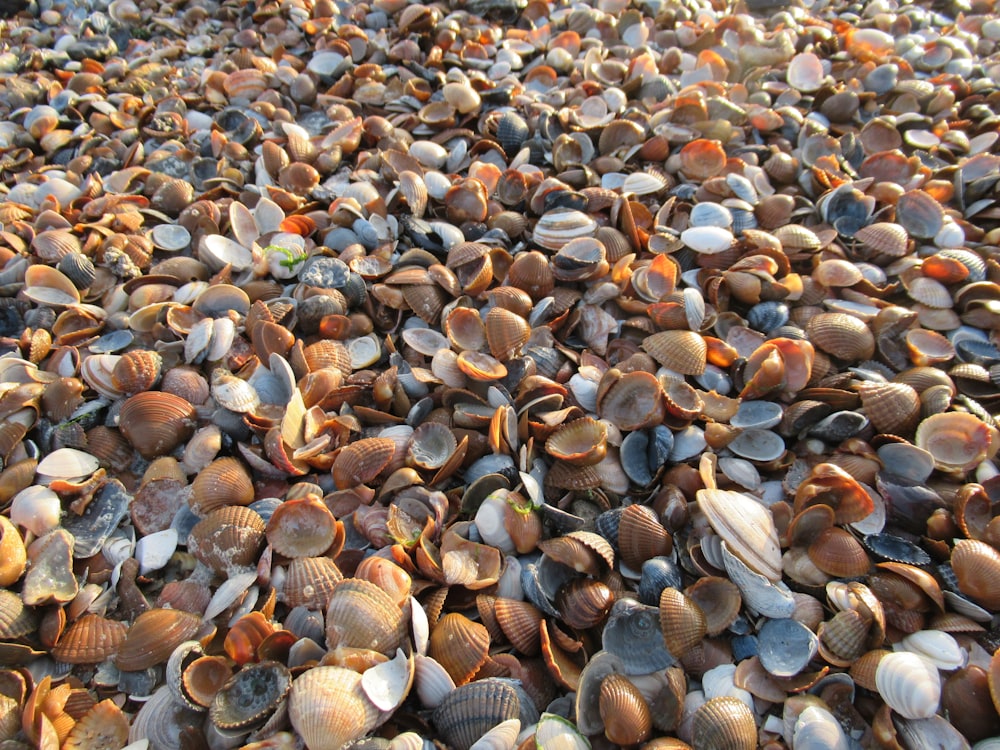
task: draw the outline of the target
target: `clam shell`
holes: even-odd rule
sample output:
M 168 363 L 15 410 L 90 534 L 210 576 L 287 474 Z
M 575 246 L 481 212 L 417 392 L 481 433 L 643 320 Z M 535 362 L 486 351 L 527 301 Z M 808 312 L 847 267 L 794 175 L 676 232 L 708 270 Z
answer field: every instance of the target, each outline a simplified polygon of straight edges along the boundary
M 986 608 L 993 610 L 1000 608 L 1000 592 L 995 585 L 996 577 L 1000 572 L 1000 554 L 991 546 L 977 540 L 960 540 L 955 543 L 951 558 L 951 564 L 958 582 L 959 590 Z
M 119 428 L 131 445 L 145 458 L 149 459 L 168 454 L 191 436 L 196 425 L 195 409 L 189 402 L 175 395 L 159 391 L 146 391 L 132 396 L 125 401 L 119 413 Z
M 433 712 L 432 721 L 448 745 L 459 750 L 468 750 L 487 732 L 502 722 L 518 718 L 520 711 L 520 700 L 514 687 L 502 681 L 494 679 L 485 679 L 456 687 Z
M 140 614 L 132 624 L 119 647 L 114 661 L 118 668 L 127 671 L 139 671 L 166 661 L 175 648 L 182 642 L 190 639 L 198 630 L 201 625 L 201 617 L 181 610 L 163 609 L 149 609 Z
M 772 581 L 779 581 L 781 577 L 781 554 L 773 518 L 766 508 L 752 497 L 742 493 L 722 490 L 705 489 L 698 491 L 697 498 L 701 511 L 705 514 L 716 533 L 727 543 L 731 552 L 742 560 L 748 567 Z
M 685 591 L 687 597 L 700 607 L 706 619 L 706 633 L 710 636 L 716 636 L 725 630 L 734 622 L 740 611 L 742 600 L 738 587 L 730 580 L 716 576 L 706 576 L 699 579 Z
M 656 557 L 668 555 L 673 551 L 673 544 L 671 535 L 662 524 L 653 509 L 642 505 L 630 505 L 625 508 L 619 520 L 618 533 L 618 545 L 622 561 L 634 570 L 639 570 L 645 561 Z
M 642 343 L 642 348 L 664 367 L 684 375 L 700 375 L 705 371 L 707 348 L 703 337 L 694 331 L 670 330 L 657 333 L 645 338 Z
M 604 424 L 590 418 L 582 418 L 563 425 L 554 432 L 545 443 L 545 451 L 554 458 L 579 466 L 590 466 L 599 462 L 606 456 L 607 440 L 607 431 Z
M 530 336 L 530 328 L 526 320 L 520 315 L 515 312 L 499 307 L 493 307 L 487 314 L 485 321 L 485 329 L 487 341 L 492 355 L 497 359 L 502 362 L 519 355 Z
M 895 652 L 885 656 L 879 661 L 875 675 L 876 689 L 890 708 L 907 719 L 918 719 L 931 717 L 937 712 L 941 696 L 941 682 L 936 668 L 924 657 L 908 652 Z
M 761 664 L 768 673 L 777 677 L 793 677 L 803 670 L 817 653 L 818 641 L 815 634 L 804 625 L 793 619 L 784 618 L 767 620 L 758 633 L 759 646 L 758 653 Z
M 865 413 L 879 432 L 904 436 L 909 434 L 916 426 L 920 412 L 920 400 L 916 391 L 911 386 L 901 383 L 888 383 L 866 382 L 861 385 L 858 390 Z
M 343 580 L 343 575 L 333 560 L 328 557 L 296 557 L 289 563 L 282 592 L 286 603 L 291 607 L 301 606 L 314 610 L 326 611 L 329 606 L 332 593 L 336 584 Z
M 404 635 L 405 623 L 402 612 L 389 595 L 373 584 L 361 579 L 345 579 L 334 586 L 327 611 L 326 638 L 328 649 L 342 647 L 367 649 L 388 655 L 394 653 Z
M 707 620 L 705 614 L 697 603 L 675 588 L 667 587 L 661 593 L 659 601 L 660 623 L 666 645 L 671 654 L 679 659 L 684 657 L 692 648 L 700 642 L 707 632 Z
M 757 728 L 753 713 L 743 701 L 734 697 L 724 696 L 710 699 L 695 711 L 691 729 L 693 746 L 697 748 L 726 748 L 730 750 L 754 750 L 757 746 Z
M 844 313 L 821 313 L 811 318 L 806 329 L 810 341 L 820 349 L 839 359 L 850 361 L 860 361 L 869 359 L 874 355 L 875 343 L 872 333 L 862 321 Z
M 663 669 L 675 663 L 674 655 L 665 648 L 665 636 L 660 627 L 660 616 L 657 608 L 641 604 L 632 599 L 624 598 L 616 600 L 612 607 L 602 633 L 602 645 L 605 651 L 618 659 L 625 674 L 642 674 Z
M 336 534 L 336 520 L 324 502 L 314 494 L 305 497 L 287 500 L 276 508 L 268 522 L 266 532 L 268 542 L 275 551 L 288 558 L 317 556 L 323 553 L 332 545 Z
M 59 642 L 52 650 L 53 657 L 59 661 L 71 664 L 96 664 L 115 655 L 125 637 L 127 627 L 125 623 L 109 620 L 94 613 L 87 613 L 70 625 L 63 634 Z
M 665 412 L 665 403 L 663 390 L 655 376 L 647 372 L 637 371 L 624 374 L 599 393 L 597 414 L 623 431 L 634 431 L 656 426 L 662 423 Z
M 287 667 L 275 661 L 264 661 L 254 664 L 247 664 L 228 681 L 215 695 L 209 713 L 211 721 L 221 730 L 244 730 L 264 722 L 285 698 L 291 689 L 292 677 Z
M 681 233 L 681 241 L 688 247 L 697 253 L 704 255 L 712 255 L 724 252 L 730 248 L 734 241 L 733 233 L 727 229 L 717 226 L 705 225 L 688 228 Z
M 922 421 L 917 429 L 914 441 L 917 447 L 927 450 L 933 457 L 937 469 L 949 472 L 965 472 L 977 465 L 992 451 L 993 432 L 989 427 L 974 415 L 962 412 L 949 412 L 933 415 Z
M 345 489 L 369 482 L 377 476 L 388 464 L 396 450 L 396 443 L 388 438 L 365 438 L 351 443 L 340 450 L 333 464 L 332 474 L 338 488 Z
M 187 540 L 188 551 L 197 559 L 218 573 L 228 573 L 232 570 L 255 565 L 266 540 L 264 520 L 254 511 L 241 505 L 224 505 L 209 513 L 192 528 Z
M 490 637 L 486 628 L 458 613 L 448 613 L 440 619 L 431 632 L 428 655 L 442 665 L 457 685 L 461 686 L 470 681 L 486 660 L 489 651 Z
M 362 737 L 374 729 L 379 719 L 379 711 L 365 695 L 361 687 L 362 675 L 352 670 L 334 666 L 319 666 L 307 670 L 293 681 L 288 698 L 288 715 L 292 726 L 310 750 L 339 750 L 349 743 Z
M 196 476 L 191 486 L 190 506 L 196 513 L 205 514 L 225 506 L 248 506 L 254 499 L 254 490 L 252 481 L 248 472 L 240 461 L 232 457 L 223 457 L 215 460 Z
M 557 208 L 546 212 L 538 219 L 533 230 L 532 239 L 536 244 L 550 250 L 557 251 L 572 240 L 584 237 L 593 237 L 598 227 L 596 220 L 588 214 L 570 208 Z
M 600 689 L 599 710 L 607 739 L 615 744 L 627 746 L 641 743 L 649 737 L 652 729 L 652 720 L 650 708 L 641 692 L 626 676 L 618 674 L 610 674 L 602 680 Z

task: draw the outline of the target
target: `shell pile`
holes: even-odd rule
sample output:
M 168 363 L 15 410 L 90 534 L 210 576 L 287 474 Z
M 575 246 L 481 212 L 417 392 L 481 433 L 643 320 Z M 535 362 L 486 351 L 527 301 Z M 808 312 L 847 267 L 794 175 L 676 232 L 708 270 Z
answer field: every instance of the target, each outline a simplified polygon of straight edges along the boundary
M 379 750 L 637 747 L 656 749 L 1000 747 L 1000 434 L 992 411 L 1000 405 L 1000 19 L 992 2 L 613 0 L 255 0 L 38 0 L 0 26 L 0 749 L 375 748 Z

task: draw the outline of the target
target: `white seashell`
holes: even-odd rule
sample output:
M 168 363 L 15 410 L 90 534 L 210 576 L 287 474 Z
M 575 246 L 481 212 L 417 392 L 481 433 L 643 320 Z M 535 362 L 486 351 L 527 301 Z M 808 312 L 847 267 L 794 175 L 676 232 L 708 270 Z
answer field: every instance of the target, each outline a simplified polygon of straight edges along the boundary
M 877 690 L 891 709 L 908 719 L 928 718 L 937 712 L 941 694 L 941 684 L 938 671 L 934 665 L 924 657 L 907 651 L 891 653 L 883 658 L 878 664 L 875 677 Z
M 748 460 L 738 458 L 724 457 L 719 459 L 718 466 L 725 476 L 731 481 L 750 491 L 757 491 L 761 486 L 761 477 L 755 466 Z
M 709 226 L 729 229 L 733 223 L 733 216 L 729 209 L 717 203 L 709 202 L 703 202 L 694 205 L 691 210 L 689 219 L 691 227 L 704 227 Z
M 705 672 L 702 678 L 702 686 L 707 699 L 719 697 L 735 697 L 745 703 L 750 709 L 754 711 L 754 698 L 750 692 L 735 685 L 736 664 L 722 664 Z
M 410 146 L 408 153 L 425 167 L 434 170 L 439 170 L 445 166 L 448 158 L 448 152 L 446 148 L 432 141 L 424 140 L 414 141 Z
M 157 248 L 166 252 L 177 252 L 185 249 L 190 245 L 191 239 L 191 233 L 184 227 L 177 224 L 161 224 L 156 226 L 148 233 L 151 240 Z
M 368 699 L 381 711 L 393 711 L 401 705 L 406 698 L 413 681 L 414 667 L 412 659 L 408 658 L 402 649 L 397 648 L 395 658 L 369 668 L 362 674 L 361 687 Z
M 220 368 L 213 371 L 211 391 L 212 396 L 218 405 L 230 411 L 238 413 L 249 413 L 255 411 L 260 404 L 260 400 L 253 386 L 248 382 Z
M 663 190 L 666 186 L 666 182 L 664 178 L 657 174 L 643 171 L 630 174 L 624 179 L 621 188 L 621 193 L 632 193 L 639 196 L 652 194 Z
M 959 669 L 965 666 L 968 656 L 967 652 L 961 648 L 955 638 L 949 634 L 938 630 L 926 630 L 908 634 L 897 646 L 897 650 L 902 650 L 914 653 L 927 659 L 940 670 L 949 671 Z
M 546 212 L 538 219 L 533 230 L 532 238 L 535 243 L 549 250 L 557 251 L 573 239 L 584 237 L 593 237 L 598 227 L 596 220 L 588 214 L 572 209 L 558 208 Z
M 830 712 L 819 706 L 810 706 L 799 714 L 793 732 L 793 741 L 792 746 L 799 750 L 849 750 L 850 745 L 840 724 Z
M 411 629 L 413 640 L 414 649 L 416 653 L 425 655 L 429 644 L 429 633 L 430 627 L 426 612 L 422 605 L 412 596 L 408 599 L 411 610 Z
M 114 386 L 111 376 L 114 369 L 121 357 L 113 354 L 91 354 L 80 364 L 80 372 L 83 379 L 89 386 L 103 396 L 113 400 L 120 398 L 124 394 Z
M 221 235 L 207 235 L 202 238 L 199 251 L 199 258 L 215 272 L 221 271 L 226 265 L 231 265 L 233 271 L 237 273 L 249 269 L 253 263 L 253 257 L 251 251 L 239 243 Z
M 516 746 L 521 724 L 520 720 L 515 718 L 501 722 L 491 729 L 478 740 L 470 746 L 470 750 L 511 750 Z
M 787 82 L 793 88 L 801 92 L 810 92 L 817 91 L 823 84 L 825 73 L 822 63 L 819 57 L 812 53 L 801 53 L 792 58 L 787 69 Z
M 57 479 L 73 480 L 88 477 L 99 468 L 99 460 L 95 457 L 82 451 L 72 448 L 61 448 L 54 451 L 44 458 L 37 466 L 36 471 L 40 483 L 45 484 Z
M 135 556 L 140 565 L 140 575 L 144 575 L 162 568 L 167 564 L 176 550 L 178 541 L 178 532 L 174 529 L 168 529 L 148 535 L 141 538 L 136 545 Z
M 13 497 L 10 508 L 10 520 L 16 525 L 24 528 L 38 536 L 42 536 L 59 526 L 61 514 L 61 501 L 58 495 L 47 487 L 40 485 L 34 485 L 23 490 Z
M 268 272 L 276 279 L 291 279 L 297 276 L 308 256 L 305 249 L 305 239 L 298 235 L 283 232 L 275 235 L 271 238 L 270 244 L 261 251 Z
M 257 578 L 256 570 L 231 576 L 218 588 L 209 603 L 204 614 L 206 620 L 213 619 L 234 604 L 249 588 Z
M 734 239 L 732 232 L 721 227 L 713 226 L 700 226 L 690 228 L 681 232 L 681 241 L 687 246 L 696 252 L 704 254 L 714 254 L 726 251 L 731 247 Z
M 770 618 L 790 618 L 795 611 L 795 600 L 787 585 L 780 581 L 772 583 L 766 578 L 750 569 L 737 557 L 731 553 L 724 542 L 721 544 L 721 555 L 726 570 L 730 578 L 740 590 L 744 603 L 750 609 Z
M 285 212 L 278 204 L 271 199 L 266 197 L 260 199 L 252 210 L 252 215 L 258 231 L 262 235 L 279 231 L 281 223 L 285 218 Z M 285 122 L 284 127 L 287 135 L 290 127 L 298 127 Z
M 395 736 L 389 742 L 388 750 L 432 750 L 433 746 L 428 739 L 426 741 L 418 734 L 412 731 L 408 731 Z
M 450 692 L 454 691 L 456 687 L 453 680 L 449 674 L 439 662 L 432 658 L 418 653 L 414 655 L 415 677 L 415 684 L 417 692 L 423 706 L 428 709 L 436 708 Z
M 517 557 L 511 555 L 506 558 L 506 566 L 497 583 L 497 588 L 496 595 L 501 598 L 520 600 L 524 600 L 524 595 L 521 583 L 521 573 L 522 567 Z
M 220 318 L 215 320 L 212 332 L 211 342 L 205 352 L 205 361 L 210 362 L 215 362 L 220 361 L 228 354 L 232 347 L 236 333 L 235 324 L 230 318 Z
M 474 520 L 477 530 L 485 543 L 500 550 L 506 555 L 514 555 L 516 548 L 504 525 L 507 503 L 502 493 L 494 492 L 483 501 L 475 516 Z
M 438 201 L 443 201 L 446 193 L 452 184 L 450 179 L 446 175 L 439 171 L 435 170 L 429 170 L 423 174 L 423 181 L 427 188 L 428 195 Z
M 185 341 L 184 348 L 185 361 L 189 364 L 197 364 L 203 362 L 211 345 L 216 320 L 209 318 L 204 318 L 192 326 Z
M 353 370 L 359 370 L 368 367 L 376 363 L 380 358 L 382 353 L 380 342 L 376 334 L 370 334 L 366 336 L 349 340 L 347 344 Z
M 580 406 L 588 413 L 595 413 L 597 409 L 597 395 L 600 376 L 590 372 L 588 368 L 584 367 L 570 378 L 569 386 Z

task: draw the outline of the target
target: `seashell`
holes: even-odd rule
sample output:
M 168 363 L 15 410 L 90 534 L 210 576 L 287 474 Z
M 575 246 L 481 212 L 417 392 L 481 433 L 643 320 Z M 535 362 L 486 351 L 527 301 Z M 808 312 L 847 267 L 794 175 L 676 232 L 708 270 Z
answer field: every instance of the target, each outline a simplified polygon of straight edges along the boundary
M 220 271 L 227 266 L 231 267 L 233 271 L 238 273 L 250 269 L 253 264 L 252 252 L 235 241 L 218 234 L 208 234 L 201 238 L 198 251 L 198 258 L 214 272 Z
M 456 685 L 460 686 L 470 681 L 486 661 L 490 643 L 489 633 L 483 625 L 472 621 L 459 613 L 448 613 L 441 618 L 431 632 L 428 655 L 443 666 Z
M 222 505 L 209 513 L 191 529 L 187 542 L 189 552 L 215 572 L 227 574 L 232 570 L 255 565 L 265 543 L 265 525 L 263 520 L 255 511 L 240 505 Z
M 818 640 L 815 634 L 804 625 L 793 618 L 769 619 L 760 629 L 758 635 L 758 655 L 762 666 L 768 673 L 777 677 L 792 677 L 802 672 L 816 654 L 818 646 Z
M 389 463 L 396 449 L 395 442 L 388 438 L 365 438 L 349 444 L 338 452 L 332 468 L 333 478 L 338 488 L 345 489 L 369 482 L 379 475 Z
M 218 367 L 213 373 L 211 383 L 211 394 L 216 403 L 223 408 L 236 413 L 251 413 L 257 410 L 260 405 L 260 399 L 254 387 L 246 381 Z
M 530 133 L 528 125 L 516 111 L 511 110 L 504 113 L 497 123 L 496 130 L 496 139 L 510 159 L 519 151 Z
M 56 308 L 79 304 L 81 300 L 80 292 L 70 278 L 53 267 L 42 265 L 32 265 L 27 268 L 24 274 L 24 295 L 30 300 L 39 304 Z
M 451 429 L 444 425 L 437 423 L 425 423 L 415 429 L 407 448 L 407 463 L 420 469 L 437 469 L 443 466 L 454 453 L 457 446 L 454 434 Z
M 529 603 L 512 599 L 498 598 L 494 605 L 494 612 L 497 623 L 505 636 L 518 652 L 527 656 L 537 655 L 540 651 L 540 625 L 542 617 L 542 612 Z
M 810 558 L 819 569 L 832 576 L 846 578 L 862 576 L 867 573 L 871 565 L 866 550 L 850 533 L 838 527 L 832 527 L 821 532 L 809 547 L 808 552 Z
M 875 674 L 876 689 L 891 709 L 908 719 L 928 718 L 937 712 L 941 696 L 941 684 L 937 669 L 927 660 L 919 655 L 904 651 L 887 654 L 878 663 Z
M 579 578 L 572 581 L 561 587 L 555 597 L 555 604 L 565 623 L 570 627 L 581 630 L 587 629 L 603 621 L 614 604 L 614 595 L 607 585 L 599 581 Z
M 767 509 L 752 497 L 738 492 L 710 489 L 698 490 L 697 498 L 701 511 L 705 514 L 714 530 L 727 544 L 732 553 L 743 561 L 748 567 L 772 581 L 779 581 L 781 577 L 781 554 L 773 519 Z
M 223 506 L 231 505 L 246 506 L 254 500 L 254 489 L 249 473 L 237 459 L 230 457 L 223 457 L 213 461 L 196 476 L 191 486 L 190 506 L 193 511 L 200 514 L 206 514 Z
M 546 212 L 537 220 L 532 233 L 532 240 L 538 245 L 549 250 L 557 251 L 572 240 L 580 238 L 593 238 L 598 226 L 596 221 L 589 215 L 577 210 L 566 208 L 557 208 Z
M 69 625 L 52 651 L 53 657 L 64 663 L 75 664 L 98 664 L 116 654 L 126 634 L 127 628 L 125 623 L 109 620 L 94 613 L 87 613 Z
M 405 623 L 402 612 L 389 595 L 373 584 L 361 579 L 346 579 L 334 585 L 327 611 L 326 630 L 327 647 L 332 650 L 339 647 L 368 649 L 388 655 L 395 652 L 402 639 Z
M 26 605 L 33 606 L 52 603 L 64 603 L 72 600 L 78 594 L 79 586 L 72 569 L 72 555 L 74 551 L 74 539 L 71 532 L 63 528 L 55 528 L 30 544 L 27 550 L 28 568 L 22 583 L 21 598 Z M 121 520 L 118 516 L 116 523 Z
M 725 166 L 727 158 L 724 148 L 718 140 L 700 138 L 690 142 L 682 148 L 679 155 L 682 170 L 687 177 L 694 180 L 705 180 L 720 173 Z
M 707 620 L 705 614 L 697 603 L 675 588 L 663 588 L 659 601 L 660 623 L 666 645 L 671 654 L 680 660 L 705 637 L 707 630 Z
M 825 650 L 824 655 L 829 660 L 847 666 L 865 652 L 871 626 L 870 621 L 856 610 L 848 609 L 837 613 L 832 619 L 821 624 L 819 631 L 819 638 Z
M 896 204 L 897 218 L 899 223 L 911 237 L 924 238 L 932 238 L 942 229 L 944 218 L 944 212 L 942 207 L 936 199 L 923 190 L 911 190 L 900 196 Z
M 789 85 L 801 92 L 809 93 L 818 90 L 822 85 L 826 73 L 819 58 L 814 53 L 801 53 L 794 56 L 789 63 L 786 72 L 786 78 Z
M 315 495 L 308 495 L 304 497 L 287 500 L 277 507 L 268 521 L 266 531 L 267 540 L 275 552 L 290 558 L 318 556 L 330 548 L 337 533 L 337 522 L 325 503 Z
M 657 333 L 645 338 L 641 347 L 662 365 L 682 375 L 700 375 L 705 371 L 707 348 L 703 337 L 695 331 L 671 330 Z
M 628 678 L 619 674 L 610 674 L 601 681 L 599 705 L 599 710 L 607 739 L 613 743 L 626 746 L 644 742 L 649 736 L 652 730 L 652 719 L 649 706 L 642 694 Z
M 163 362 L 161 356 L 154 351 L 144 350 L 135 350 L 124 353 L 118 360 L 111 374 L 111 380 L 114 388 L 127 396 L 150 390 L 156 385 L 160 378 Z
M 600 418 L 607 421 L 624 431 L 632 431 L 650 428 L 662 423 L 666 411 L 665 396 L 658 380 L 650 373 L 636 370 L 617 377 L 606 375 L 609 383 L 605 387 L 603 377 L 598 396 L 597 412 Z
M 54 451 L 41 460 L 36 467 L 36 473 L 40 482 L 44 484 L 50 484 L 57 480 L 66 480 L 71 481 L 83 479 L 94 473 L 99 467 L 98 459 L 88 453 L 72 448 L 62 448 Z
M 525 318 L 515 312 L 499 307 L 493 307 L 485 317 L 485 331 L 491 354 L 502 363 L 519 355 L 530 336 L 530 328 Z
M 209 713 L 210 718 L 214 725 L 220 729 L 229 731 L 249 729 L 264 722 L 283 702 L 291 689 L 292 677 L 287 667 L 275 661 L 264 661 L 244 665 L 215 695 Z
M 981 605 L 990 609 L 996 609 L 996 604 L 1000 603 L 1000 596 L 994 584 L 997 572 L 1000 568 L 1000 554 L 992 547 L 982 542 L 974 540 L 960 540 L 955 543 L 951 558 L 951 565 L 956 577 L 960 591 L 970 597 Z
M 642 674 L 662 669 L 672 665 L 675 661 L 674 656 L 665 648 L 664 635 L 660 628 L 660 616 L 657 608 L 641 604 L 629 598 L 622 598 L 615 601 L 608 616 L 602 635 L 602 644 L 605 652 L 617 658 L 624 674 Z
M 469 750 L 482 737 L 494 727 L 502 722 L 518 718 L 520 711 L 520 700 L 515 688 L 500 679 L 484 679 L 456 687 L 432 713 L 432 722 L 447 744 L 459 750 Z
M 811 318 L 806 329 L 809 340 L 822 350 L 840 359 L 851 361 L 861 361 L 869 359 L 873 356 L 875 348 L 874 338 L 870 330 L 858 319 L 844 313 L 821 313 Z
M 196 425 L 195 410 L 191 404 L 178 396 L 160 391 L 146 391 L 132 396 L 125 401 L 119 412 L 119 428 L 131 445 L 145 458 L 149 459 L 168 454 L 191 436 Z
M 858 390 L 865 413 L 879 432 L 903 436 L 907 435 L 916 427 L 920 412 L 920 400 L 918 394 L 911 386 L 901 383 L 888 383 L 866 382 L 861 385 Z
M 330 603 L 330 598 L 336 584 L 343 580 L 343 575 L 333 560 L 327 557 L 296 557 L 288 564 L 282 592 L 286 603 L 292 607 L 301 606 L 316 610 L 326 611 Z
M 590 466 L 602 461 L 606 454 L 607 432 L 604 424 L 590 418 L 582 418 L 563 425 L 550 435 L 545 444 L 545 451 L 554 458 L 579 466 Z
M 551 293 L 554 287 L 554 277 L 547 258 L 541 253 L 536 251 L 518 253 L 508 271 L 508 279 L 511 286 L 528 294 L 533 302 L 537 302 Z
M 379 721 L 379 711 L 367 697 L 361 687 L 362 675 L 352 670 L 336 666 L 319 666 L 306 670 L 293 681 L 288 697 L 288 716 L 294 730 L 311 750 L 337 750 L 371 732 Z
M 753 713 L 744 702 L 737 698 L 729 696 L 710 698 L 695 711 L 691 727 L 693 748 L 727 748 L 733 750 L 752 750 L 757 747 L 757 729 Z
M 922 421 L 917 429 L 914 441 L 917 446 L 929 452 L 934 459 L 936 468 L 945 472 L 961 473 L 969 470 L 977 465 L 993 451 L 993 431 L 983 422 L 971 414 L 959 412 L 948 412 L 934 415 Z
M 625 508 L 619 519 L 618 534 L 618 545 L 622 561 L 634 570 L 639 570 L 644 562 L 655 557 L 668 555 L 674 550 L 671 535 L 660 522 L 655 511 L 647 506 L 632 505 Z
M 91 259 L 80 252 L 71 252 L 60 259 L 57 269 L 69 278 L 78 289 L 83 290 L 89 289 L 96 279 L 96 269 Z
M 166 661 L 175 648 L 182 642 L 190 639 L 198 630 L 201 625 L 201 617 L 181 610 L 163 609 L 151 609 L 142 613 L 135 619 L 117 650 L 114 662 L 118 668 L 127 671 L 139 671 Z
M 729 250 L 735 240 L 731 231 L 723 227 L 707 225 L 694 226 L 682 232 L 680 238 L 683 244 L 695 252 L 704 255 L 715 255 Z
M 562 245 L 552 259 L 552 273 L 555 278 L 562 281 L 583 281 L 603 277 L 609 269 L 606 259 L 606 252 L 603 243 L 592 237 L 577 237 Z
M 967 660 L 967 655 L 952 636 L 947 633 L 937 630 L 924 630 L 904 636 L 901 642 L 901 647 L 906 650 L 917 654 L 927 659 L 941 671 L 952 671 L 964 667 Z

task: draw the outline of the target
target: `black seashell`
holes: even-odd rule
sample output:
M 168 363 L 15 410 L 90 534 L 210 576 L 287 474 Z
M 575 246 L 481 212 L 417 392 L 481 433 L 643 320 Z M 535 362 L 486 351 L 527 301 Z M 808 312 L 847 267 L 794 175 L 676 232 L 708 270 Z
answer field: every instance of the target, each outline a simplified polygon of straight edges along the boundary
M 682 580 L 681 571 L 677 563 L 667 557 L 659 556 L 645 561 L 642 565 L 640 582 L 638 588 L 638 594 L 641 602 L 646 605 L 659 606 L 660 596 L 665 588 L 682 589 Z
M 1000 363 L 1000 350 L 990 342 L 974 339 L 963 339 L 954 346 L 959 359 L 964 362 L 976 364 L 989 368 Z
M 517 112 L 509 111 L 503 115 L 496 127 L 496 137 L 508 158 L 512 158 L 522 147 L 529 135 L 529 129 L 527 123 Z
M 618 550 L 618 538 L 620 521 L 624 508 L 619 507 L 604 512 L 597 516 L 595 520 L 595 531 L 607 540 L 611 544 L 617 556 Z
M 886 533 L 870 534 L 863 538 L 862 543 L 864 547 L 874 555 L 887 561 L 904 563 L 918 566 L 929 565 L 931 561 L 929 554 L 912 542 L 897 536 Z
M 836 444 L 856 435 L 868 425 L 869 421 L 864 415 L 857 412 L 841 411 L 832 414 L 822 420 L 810 429 L 808 434 L 812 437 L 816 437 L 826 442 Z

